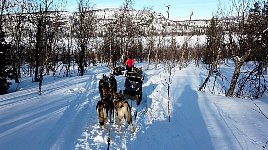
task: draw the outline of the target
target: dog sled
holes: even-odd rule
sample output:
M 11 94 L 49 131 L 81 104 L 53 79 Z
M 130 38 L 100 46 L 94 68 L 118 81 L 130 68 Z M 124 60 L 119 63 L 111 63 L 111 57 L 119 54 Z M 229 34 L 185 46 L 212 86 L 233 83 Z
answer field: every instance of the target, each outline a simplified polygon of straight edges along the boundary
M 125 70 L 125 68 L 121 66 L 117 66 L 119 67 L 114 68 L 112 74 L 116 76 L 123 75 Z
M 142 99 L 142 88 L 143 78 L 142 69 L 140 68 L 132 68 L 133 71 L 129 71 L 126 73 L 126 77 L 124 86 L 124 90 L 123 93 L 126 99 L 129 99 L 136 100 L 137 105 L 139 105 Z

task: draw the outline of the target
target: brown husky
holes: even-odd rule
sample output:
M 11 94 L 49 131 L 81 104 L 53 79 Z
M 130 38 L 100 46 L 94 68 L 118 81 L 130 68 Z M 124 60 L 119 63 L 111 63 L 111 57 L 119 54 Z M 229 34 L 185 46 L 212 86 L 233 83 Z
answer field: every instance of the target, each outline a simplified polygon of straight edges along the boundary
M 117 115 L 118 123 L 118 132 L 122 131 L 121 130 L 122 121 L 123 117 L 124 117 L 127 122 L 131 125 L 131 128 L 132 132 L 135 132 L 135 129 L 132 122 L 131 109 L 131 108 L 127 101 L 125 100 L 114 99 L 114 104 L 115 114 Z
M 100 96 L 101 98 L 111 96 L 111 90 L 108 84 L 108 87 L 107 85 L 103 85 L 105 86 L 101 87 L 100 92 Z
M 119 92 L 120 93 L 113 92 L 112 95 L 114 101 L 117 101 L 121 100 L 121 101 L 125 100 L 124 94 L 123 96 L 121 89 Z
M 96 109 L 99 122 L 99 123 L 101 127 L 101 129 L 102 129 L 106 128 L 104 126 L 108 119 L 108 115 L 107 104 L 103 101 L 98 101 L 97 106 L 96 104 Z

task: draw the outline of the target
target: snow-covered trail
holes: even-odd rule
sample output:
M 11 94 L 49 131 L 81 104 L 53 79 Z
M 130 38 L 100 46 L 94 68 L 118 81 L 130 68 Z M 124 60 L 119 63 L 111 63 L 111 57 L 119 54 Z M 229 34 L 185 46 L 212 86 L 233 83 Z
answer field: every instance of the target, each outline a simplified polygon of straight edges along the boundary
M 18 145 L 24 149 L 69 149 L 75 145 L 75 143 L 80 136 L 85 127 L 90 123 L 92 124 L 96 124 L 96 116 L 91 114 L 96 112 L 95 111 L 96 98 L 99 97 L 98 90 L 98 81 L 101 76 L 103 71 L 97 69 L 91 69 L 88 74 L 82 77 L 75 77 L 65 78 L 58 81 L 44 82 L 42 89 L 42 95 L 37 95 L 37 88 L 33 88 L 22 90 L 17 92 L 2 96 L 0 102 L 0 110 L 1 114 L 0 119 L 0 147 L 6 147 L 9 149 L 18 149 Z
M 210 94 L 197 91 L 198 86 L 204 79 L 204 72 L 200 71 L 199 68 L 190 67 L 182 70 L 178 70 L 174 78 L 174 87 L 175 87 L 171 93 L 173 93 L 173 118 L 179 128 L 177 132 L 180 136 L 179 140 L 181 144 L 178 148 L 183 149 L 222 149 L 226 150 L 233 149 L 262 149 L 267 139 L 268 128 L 263 125 L 268 123 L 266 118 L 260 114 L 257 107 L 249 100 L 244 100 L 211 95 Z M 263 101 L 256 100 L 261 106 L 266 105 Z M 263 108 L 263 110 L 268 114 L 267 110 Z M 256 128 L 252 128 L 252 126 L 256 126 Z
M 151 76 L 148 81 L 144 84 L 144 88 L 151 89 L 147 91 L 149 103 L 147 111 L 145 115 L 143 126 L 144 133 L 139 137 L 137 139 L 141 138 L 143 140 L 136 140 L 135 143 L 136 147 L 131 147 L 134 149 L 138 147 L 142 149 L 147 149 L 151 147 L 155 147 L 154 144 L 159 143 L 156 149 L 182 149 L 186 150 L 199 149 L 214 149 L 210 140 L 209 134 L 198 104 L 198 92 L 194 89 L 197 89 L 199 81 L 199 74 L 198 70 L 187 69 L 172 71 L 171 81 L 167 80 L 169 76 L 169 73 L 162 70 Z M 168 83 L 170 86 L 170 100 L 168 97 Z M 170 122 L 169 119 L 169 114 L 170 116 Z M 169 140 L 162 140 L 167 139 Z
M 143 86 L 143 99 L 138 107 L 134 101 L 129 100 L 132 110 L 133 118 L 136 111 L 137 115 L 133 120 L 137 131 L 133 134 L 125 123 L 120 133 L 116 131 L 117 125 L 106 123 L 106 130 L 101 131 L 99 127 L 95 107 L 99 99 L 98 82 L 103 74 L 108 74 L 109 70 L 107 67 L 99 66 L 90 67 L 85 75 L 81 77 L 72 77 L 55 79 L 47 77 L 44 81 L 43 90 L 43 94 L 39 96 L 36 83 L 32 83 L 30 80 L 23 85 L 20 91 L 0 96 L 0 149 L 68 149 L 72 150 L 95 149 L 107 149 L 108 145 L 107 141 L 110 128 L 110 149 L 168 149 L 195 150 L 204 149 L 209 150 L 250 149 L 262 149 L 268 139 L 268 121 L 261 113 L 256 105 L 260 106 L 263 113 L 268 114 L 268 105 L 267 100 L 255 100 L 255 105 L 253 101 L 210 95 L 207 93 L 197 91 L 198 86 L 204 79 L 205 72 L 200 68 L 195 68 L 193 64 L 181 70 L 175 68 L 172 72 L 171 81 L 168 80 L 169 75 L 161 64 L 157 70 L 152 69 L 144 71 L 145 76 Z M 116 76 L 118 84 L 118 90 L 123 90 L 125 77 L 123 76 Z M 168 96 L 167 86 L 170 85 L 170 99 Z

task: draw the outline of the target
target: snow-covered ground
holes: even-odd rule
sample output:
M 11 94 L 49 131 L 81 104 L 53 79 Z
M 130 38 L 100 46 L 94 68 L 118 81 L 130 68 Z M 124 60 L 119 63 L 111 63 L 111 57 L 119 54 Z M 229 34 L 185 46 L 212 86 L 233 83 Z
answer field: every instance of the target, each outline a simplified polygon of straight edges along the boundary
M 169 77 L 163 66 L 159 65 L 157 70 L 152 69 L 144 70 L 143 97 L 141 104 L 137 106 L 134 101 L 128 100 L 133 109 L 132 110 L 133 119 L 136 129 L 135 133 L 131 133 L 129 126 L 125 122 L 121 132 L 117 132 L 117 125 L 107 123 L 104 131 L 100 130 L 95 109 L 98 100 L 100 99 L 98 89 L 98 82 L 103 74 L 109 74 L 109 69 L 104 66 L 94 66 L 89 68 L 84 76 L 63 77 L 58 73 L 56 78 L 49 76 L 44 78 L 42 95 L 38 95 L 38 83 L 32 83 L 30 77 L 21 79 L 23 80 L 18 86 L 19 91 L 0 96 L 0 150 L 30 150 L 55 149 L 70 150 L 75 149 L 79 150 L 86 149 L 107 149 L 108 145 L 107 139 L 110 134 L 110 149 L 149 149 L 160 150 L 164 149 L 185 150 L 257 150 L 268 149 L 268 120 L 264 115 L 268 116 L 268 101 L 267 97 L 255 101 L 213 95 L 203 92 L 197 91 L 198 87 L 205 78 L 206 72 L 202 67 L 197 68 L 192 64 L 180 71 L 178 67 L 173 70 L 170 83 L 167 79 Z M 116 76 L 118 84 L 118 91 L 124 89 L 125 76 Z M 167 84 L 170 84 L 170 98 L 168 98 Z M 136 64 L 141 67 L 146 68 L 146 64 Z M 12 84 L 11 90 L 18 85 Z M 134 112 L 138 112 L 136 118 L 134 118 Z

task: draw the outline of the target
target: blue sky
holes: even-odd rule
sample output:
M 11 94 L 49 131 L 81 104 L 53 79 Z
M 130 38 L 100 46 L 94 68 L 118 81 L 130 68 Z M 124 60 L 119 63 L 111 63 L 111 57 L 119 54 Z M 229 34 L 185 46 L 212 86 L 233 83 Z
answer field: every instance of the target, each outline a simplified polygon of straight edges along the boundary
M 219 0 L 133 0 L 134 4 L 134 9 L 142 9 L 146 7 L 149 7 L 153 9 L 153 11 L 160 13 L 167 17 L 167 7 L 164 6 L 170 5 L 170 19 L 177 20 L 182 20 L 189 19 L 191 13 L 193 12 L 192 20 L 193 19 L 209 19 L 211 18 L 213 14 L 215 14 L 218 8 L 219 4 Z M 123 5 L 123 4 L 125 0 L 91 0 L 90 2 L 95 5 L 95 8 L 118 8 Z M 68 0 L 66 9 L 69 10 L 75 10 L 77 7 L 77 0 Z

